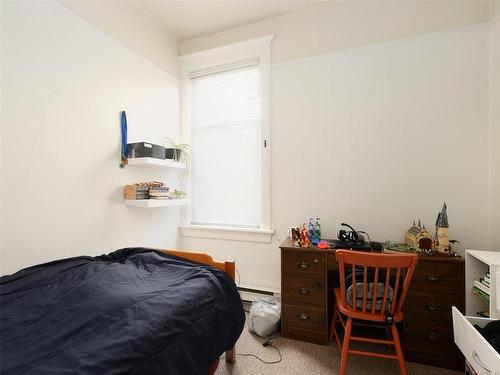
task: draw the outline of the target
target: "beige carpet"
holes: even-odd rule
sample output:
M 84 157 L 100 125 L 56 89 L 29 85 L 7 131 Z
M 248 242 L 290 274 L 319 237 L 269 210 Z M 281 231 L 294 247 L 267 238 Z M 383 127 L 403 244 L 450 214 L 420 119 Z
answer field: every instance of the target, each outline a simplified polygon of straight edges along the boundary
M 215 375 L 255 375 L 259 374 L 282 375 L 327 375 L 338 374 L 339 358 L 339 351 L 336 345 L 324 346 L 306 343 L 294 340 L 284 339 L 279 337 L 272 341 L 280 349 L 283 359 L 280 363 L 271 365 L 262 363 L 258 359 L 251 357 L 237 356 L 235 364 L 226 364 L 223 357 Z M 396 361 L 357 356 L 350 356 L 348 362 L 348 374 L 387 375 L 400 373 Z M 267 361 L 273 361 L 279 358 L 278 354 L 273 347 L 263 347 L 260 343 L 264 340 L 250 333 L 246 326 L 237 344 L 237 353 L 252 353 Z M 458 375 L 463 373 L 407 362 L 409 375 Z

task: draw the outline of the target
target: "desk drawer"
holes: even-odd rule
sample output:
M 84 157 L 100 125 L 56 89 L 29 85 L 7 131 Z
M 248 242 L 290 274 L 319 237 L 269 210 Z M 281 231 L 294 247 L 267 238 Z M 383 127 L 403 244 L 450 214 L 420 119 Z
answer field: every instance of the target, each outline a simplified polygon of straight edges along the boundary
M 326 302 L 325 287 L 325 283 L 324 279 L 319 280 L 315 278 L 306 277 L 302 276 L 303 277 L 283 277 L 283 299 L 284 303 L 291 302 L 309 303 L 324 306 Z
M 458 348 L 457 348 L 455 353 L 451 354 L 447 353 L 442 353 L 441 351 L 430 353 L 427 351 L 419 351 L 412 349 L 406 348 L 405 353 L 405 357 L 408 362 L 414 362 L 431 366 L 450 369 L 462 372 L 460 373 L 464 375 L 464 365 L 465 361 Z
M 431 355 L 434 353 L 453 354 L 457 354 L 458 350 L 454 344 L 453 339 L 453 331 L 446 327 L 442 328 L 429 326 L 424 323 L 418 324 L 405 324 L 404 339 L 405 345 L 408 350 L 413 350 L 421 352 L 426 352 Z
M 452 316 L 451 311 L 452 306 L 461 306 L 463 303 L 463 299 L 459 296 L 451 294 L 437 293 L 429 291 L 427 292 L 416 290 L 410 290 L 407 297 L 405 307 L 405 320 L 408 322 L 421 324 L 425 326 L 438 327 L 446 326 L 452 332 Z
M 323 332 L 326 330 L 326 318 L 325 309 L 320 307 L 315 308 L 309 305 L 305 305 L 283 304 L 283 321 L 285 325 L 300 328 L 312 330 L 317 330 Z
M 282 337 L 287 338 L 303 341 L 324 345 L 328 345 L 328 338 L 327 334 L 325 330 L 310 330 L 289 325 L 282 322 L 281 333 Z
M 500 355 L 473 326 L 473 323 L 483 327 L 492 320 L 484 318 L 466 317 L 461 314 L 459 310 L 453 307 L 453 318 L 454 336 L 455 342 L 466 358 L 468 362 L 478 374 L 496 374 L 500 369 Z
M 286 274 L 294 273 L 316 275 L 320 278 L 324 277 L 326 269 L 326 258 L 325 254 L 313 252 L 309 252 L 305 250 L 301 251 L 302 250 L 293 251 L 287 250 L 282 252 L 283 272 Z
M 463 290 L 464 271 L 462 263 L 452 264 L 454 263 L 422 262 L 416 267 L 411 285 L 411 289 L 417 290 L 430 291 L 445 293 L 457 293 L 458 290 Z

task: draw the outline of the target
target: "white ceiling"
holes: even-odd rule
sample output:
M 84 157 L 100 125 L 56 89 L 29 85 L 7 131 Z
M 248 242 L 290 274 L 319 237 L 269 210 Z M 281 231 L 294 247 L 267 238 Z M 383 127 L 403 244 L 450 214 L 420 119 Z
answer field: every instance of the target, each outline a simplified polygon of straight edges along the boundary
M 184 40 L 206 35 L 259 21 L 265 19 L 293 12 L 331 2 L 331 0 L 308 0 L 304 1 L 268 0 L 253 1 L 243 0 L 222 1 L 204 0 L 195 1 L 189 0 L 145 0 L 137 1 L 133 3 L 144 12 L 155 18 L 160 23 L 174 32 L 180 40 Z

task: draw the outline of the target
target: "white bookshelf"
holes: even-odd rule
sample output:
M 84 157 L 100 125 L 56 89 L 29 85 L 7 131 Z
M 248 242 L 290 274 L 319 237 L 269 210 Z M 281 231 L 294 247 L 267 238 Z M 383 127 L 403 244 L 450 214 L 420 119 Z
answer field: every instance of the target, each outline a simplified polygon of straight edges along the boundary
M 127 206 L 146 208 L 169 207 L 190 205 L 190 199 L 167 199 L 163 200 L 151 199 L 135 200 L 131 200 L 125 199 L 123 203 Z
M 142 157 L 140 158 L 131 158 L 127 159 L 127 165 L 129 166 L 146 167 L 150 168 L 169 169 L 185 169 L 187 164 L 176 161 L 168 159 L 163 160 L 154 158 L 146 157 Z
M 500 319 L 500 252 L 492 251 L 466 250 L 465 258 L 466 306 L 466 315 L 471 316 L 477 316 L 478 312 L 489 310 L 490 318 L 495 319 Z M 474 281 L 484 277 L 488 270 L 490 273 L 490 301 L 489 305 L 473 291 Z

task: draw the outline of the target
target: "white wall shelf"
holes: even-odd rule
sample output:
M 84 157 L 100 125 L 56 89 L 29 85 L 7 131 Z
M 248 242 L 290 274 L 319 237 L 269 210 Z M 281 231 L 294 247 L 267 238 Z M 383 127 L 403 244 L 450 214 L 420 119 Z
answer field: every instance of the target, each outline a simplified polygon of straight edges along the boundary
M 180 162 L 168 159 L 163 160 L 154 158 L 146 157 L 139 158 L 131 158 L 127 159 L 127 165 L 132 166 L 147 167 L 151 168 L 170 169 L 185 169 L 186 167 L 185 163 Z
M 476 316 L 479 311 L 489 310 L 490 319 L 500 319 L 500 284 L 500 252 L 492 251 L 466 250 L 465 260 L 466 294 L 466 315 L 472 316 Z M 490 301 L 489 306 L 477 295 L 473 291 L 474 280 L 478 280 L 485 275 L 487 271 L 490 271 Z
M 124 203 L 126 206 L 146 208 L 166 207 L 179 206 L 190 205 L 190 199 L 168 199 L 162 200 L 150 199 L 136 200 L 132 200 L 124 199 Z

